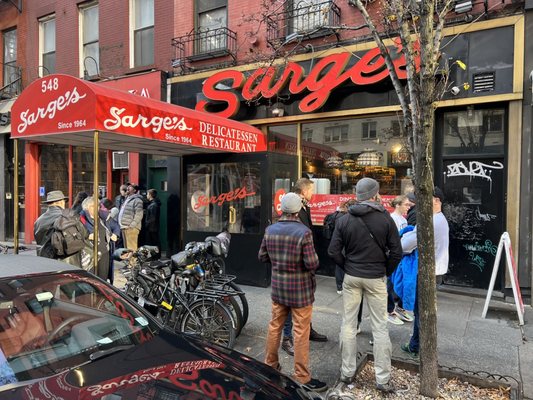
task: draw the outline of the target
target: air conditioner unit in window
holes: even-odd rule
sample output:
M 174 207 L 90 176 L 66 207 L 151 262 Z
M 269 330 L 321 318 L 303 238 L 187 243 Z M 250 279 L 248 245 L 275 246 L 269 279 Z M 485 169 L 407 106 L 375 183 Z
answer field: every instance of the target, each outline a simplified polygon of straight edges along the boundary
M 112 164 L 113 169 L 128 169 L 129 167 L 129 153 L 127 152 L 121 151 L 119 152 L 113 152 L 112 155 L 112 160 L 113 166 Z

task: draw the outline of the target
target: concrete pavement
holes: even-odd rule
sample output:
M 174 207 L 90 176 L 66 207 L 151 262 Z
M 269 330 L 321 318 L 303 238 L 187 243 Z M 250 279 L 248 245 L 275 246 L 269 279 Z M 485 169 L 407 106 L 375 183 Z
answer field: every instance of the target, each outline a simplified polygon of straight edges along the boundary
M 526 306 L 525 324 L 521 329 L 518 325 L 518 319 L 514 305 L 493 299 L 486 319 L 481 319 L 485 298 L 454 294 L 444 291 L 438 291 L 438 339 L 439 365 L 451 368 L 457 368 L 471 372 L 485 372 L 515 379 L 523 384 L 524 398 L 533 399 L 533 312 L 531 306 Z M 313 317 L 313 326 L 319 333 L 326 334 L 329 340 L 325 343 L 311 342 L 310 360 L 313 377 L 322 380 L 332 386 L 338 377 L 340 365 L 339 333 L 342 319 L 342 296 L 336 293 L 335 281 L 333 277 L 318 276 Z M 236 349 L 263 362 L 267 328 L 270 317 L 270 289 L 241 285 L 249 301 L 250 313 L 248 322 L 237 339 Z M 400 326 L 389 324 L 389 330 L 395 359 L 413 361 L 400 348 L 401 344 L 409 340 L 412 330 L 412 322 Z M 364 311 L 362 331 L 358 336 L 358 351 L 364 353 L 372 351 L 370 325 L 368 313 Z M 293 359 L 280 350 L 280 360 L 284 373 L 293 374 Z M 116 267 L 115 286 L 120 287 L 124 285 L 124 278 Z M 30 249 L 20 255 L 35 255 L 35 249 Z
M 532 319 L 532 308 L 526 305 L 525 325 L 522 330 L 518 325 L 518 319 L 514 305 L 496 301 L 492 302 L 486 319 L 481 318 L 485 299 L 438 291 L 438 340 L 439 364 L 449 368 L 455 367 L 471 372 L 483 371 L 494 374 L 511 377 L 523 383 L 524 396 L 533 400 L 533 328 L 528 324 Z M 325 343 L 311 342 L 310 360 L 313 377 L 327 382 L 331 387 L 339 376 L 340 362 L 339 335 L 342 317 L 342 296 L 336 293 L 334 277 L 318 276 L 317 281 L 317 289 L 313 317 L 313 326 L 319 333 L 327 334 L 329 341 Z M 250 318 L 237 340 L 236 349 L 263 362 L 267 328 L 270 317 L 270 288 L 260 288 L 243 285 L 250 307 Z M 412 330 L 412 322 L 400 326 L 389 324 L 394 359 L 413 361 L 400 348 L 401 344 L 409 340 Z M 369 315 L 364 311 L 362 331 L 358 338 L 358 351 L 363 353 L 372 351 Z M 293 371 L 293 359 L 280 349 L 280 361 L 284 372 L 290 375 Z

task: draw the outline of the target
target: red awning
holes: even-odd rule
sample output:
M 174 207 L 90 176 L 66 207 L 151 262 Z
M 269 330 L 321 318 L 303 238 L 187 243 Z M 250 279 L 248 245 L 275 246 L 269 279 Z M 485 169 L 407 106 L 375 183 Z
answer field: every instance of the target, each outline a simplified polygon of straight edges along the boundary
M 99 131 L 99 148 L 104 149 L 173 156 L 214 151 L 245 153 L 266 151 L 266 139 L 262 132 L 256 128 L 246 124 L 198 111 L 113 89 L 66 75 L 48 75 L 36 81 L 23 91 L 12 107 L 11 137 L 15 139 L 25 139 L 39 142 L 92 147 L 94 131 Z

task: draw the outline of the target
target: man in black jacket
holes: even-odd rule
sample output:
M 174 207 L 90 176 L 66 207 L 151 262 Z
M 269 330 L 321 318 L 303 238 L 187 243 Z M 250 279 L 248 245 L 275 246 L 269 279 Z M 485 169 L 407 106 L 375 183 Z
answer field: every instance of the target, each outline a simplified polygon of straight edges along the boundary
M 357 203 L 349 208 L 348 213 L 337 221 L 328 251 L 331 258 L 344 269 L 345 275 L 343 289 L 343 304 L 344 312 L 341 330 L 341 344 L 342 354 L 341 381 L 349 385 L 353 379 L 356 371 L 357 317 L 363 295 L 365 296 L 370 312 L 371 324 L 374 341 L 374 360 L 377 389 L 386 392 L 394 391 L 390 382 L 391 360 L 391 345 L 387 324 L 387 276 L 391 275 L 402 257 L 402 249 L 399 234 L 393 219 L 380 203 L 379 184 L 375 179 L 363 178 L 356 185 Z
M 161 246 L 159 233 L 160 223 L 160 214 L 161 202 L 157 196 L 157 191 L 154 189 L 149 189 L 147 192 L 147 199 L 149 203 L 146 209 L 145 215 L 144 228 L 146 232 L 145 240 L 146 244 L 156 246 L 160 249 Z

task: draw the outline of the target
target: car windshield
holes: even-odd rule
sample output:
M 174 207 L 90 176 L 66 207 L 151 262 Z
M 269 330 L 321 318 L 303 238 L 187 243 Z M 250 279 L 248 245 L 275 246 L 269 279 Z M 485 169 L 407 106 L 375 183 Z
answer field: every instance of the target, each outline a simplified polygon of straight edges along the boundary
M 155 322 L 146 316 L 114 289 L 82 270 L 42 275 L 34 275 L 0 280 L 0 385 L 45 377 L 82 364 L 151 339 L 159 328 Z

